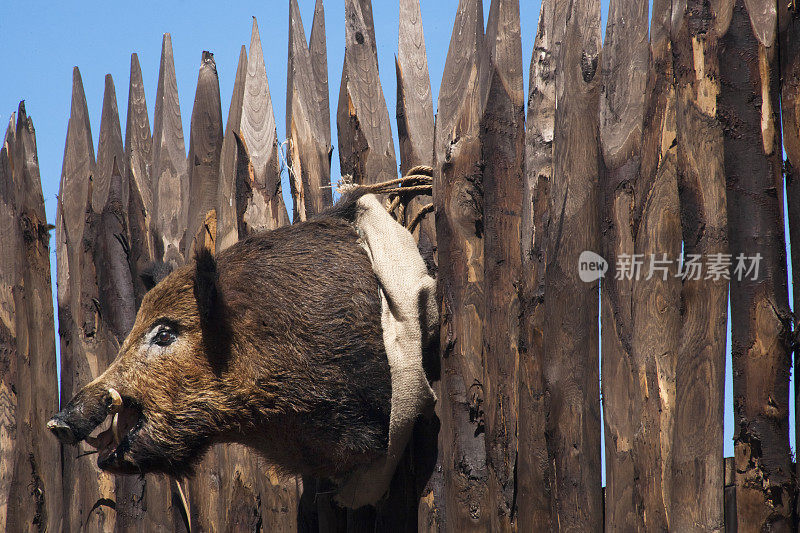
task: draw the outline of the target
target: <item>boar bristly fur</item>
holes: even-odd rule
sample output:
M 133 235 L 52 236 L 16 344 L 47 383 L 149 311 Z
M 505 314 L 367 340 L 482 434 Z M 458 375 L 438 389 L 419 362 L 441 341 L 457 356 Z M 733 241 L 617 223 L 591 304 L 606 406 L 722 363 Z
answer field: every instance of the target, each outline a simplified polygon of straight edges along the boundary
M 288 474 L 310 474 L 334 479 L 385 454 L 388 443 L 391 379 L 382 337 L 380 289 L 369 260 L 350 221 L 348 206 L 303 223 L 253 235 L 214 256 L 208 251 L 199 252 L 194 262 L 172 272 L 145 295 L 132 329 L 112 366 L 86 387 L 51 421 L 50 428 L 65 442 L 84 440 L 111 412 L 111 393 L 121 396 L 124 407 L 115 422 L 123 435 L 111 441 L 111 432 L 89 440 L 100 448 L 98 465 L 115 473 L 161 472 L 180 477 L 187 476 L 209 446 L 217 442 L 239 442 L 257 450 L 271 464 Z

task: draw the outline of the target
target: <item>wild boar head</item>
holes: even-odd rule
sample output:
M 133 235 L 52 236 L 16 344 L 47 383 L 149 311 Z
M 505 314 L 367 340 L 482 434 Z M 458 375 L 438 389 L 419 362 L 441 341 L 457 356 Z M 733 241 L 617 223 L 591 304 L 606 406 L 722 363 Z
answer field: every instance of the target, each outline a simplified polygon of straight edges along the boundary
M 212 443 L 233 441 L 255 449 L 282 472 L 334 478 L 385 453 L 388 440 L 391 383 L 382 334 L 379 285 L 353 227 L 341 219 L 323 218 L 252 236 L 213 256 L 202 250 L 193 262 L 172 272 L 145 295 L 133 327 L 108 370 L 83 388 L 47 425 L 64 444 L 85 441 L 98 449 L 98 464 L 103 470 L 124 474 L 157 472 L 186 477 Z
M 220 438 L 237 424 L 231 409 L 231 391 L 237 385 L 220 379 L 220 357 L 207 349 L 221 350 L 226 340 L 224 317 L 216 314 L 216 271 L 214 258 L 208 253 L 200 253 L 195 264 L 178 269 L 146 294 L 131 331 L 121 347 L 117 358 L 103 374 L 80 390 L 67 406 L 49 421 L 48 426 L 62 442 L 73 444 L 83 440 L 98 450 L 98 465 L 105 470 L 118 473 L 160 472 L 183 475 L 189 472 L 194 461 L 213 440 Z M 111 427 L 94 438 L 89 435 L 109 417 Z

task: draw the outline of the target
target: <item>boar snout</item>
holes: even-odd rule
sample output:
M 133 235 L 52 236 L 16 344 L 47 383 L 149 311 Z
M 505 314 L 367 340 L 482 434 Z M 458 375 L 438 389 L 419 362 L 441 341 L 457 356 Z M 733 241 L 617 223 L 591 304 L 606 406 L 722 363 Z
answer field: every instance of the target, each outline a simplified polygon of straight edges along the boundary
M 98 384 L 91 384 L 83 389 L 69 402 L 67 406 L 55 415 L 48 421 L 47 426 L 63 444 L 76 444 L 87 437 L 90 433 L 106 419 L 112 407 L 113 400 L 108 388 Z

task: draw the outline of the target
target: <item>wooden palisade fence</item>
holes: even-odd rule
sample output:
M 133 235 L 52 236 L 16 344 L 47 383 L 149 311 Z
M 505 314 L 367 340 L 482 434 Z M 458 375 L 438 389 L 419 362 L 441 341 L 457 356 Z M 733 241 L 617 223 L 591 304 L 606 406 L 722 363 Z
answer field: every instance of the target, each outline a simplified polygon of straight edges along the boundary
M 286 142 L 278 137 L 257 22 L 241 52 L 225 125 L 214 56 L 202 52 L 186 153 L 170 35 L 164 35 L 152 130 L 138 58 L 132 55 L 125 136 L 120 125 L 114 81 L 108 75 L 96 153 L 80 73 L 76 68 L 55 225 L 45 222 L 34 127 L 22 103 L 8 125 L 0 155 L 0 512 L 0 531 L 244 531 L 797 531 L 798 523 L 797 477 L 789 446 L 789 387 L 796 328 L 789 302 L 783 218 L 787 209 L 791 241 L 800 241 L 800 18 L 794 4 L 772 0 L 653 1 L 611 0 L 603 51 L 599 0 L 542 0 L 526 102 L 518 0 L 492 0 L 486 28 L 481 0 L 459 0 L 435 115 L 419 0 L 400 0 L 396 111 L 400 152 L 396 155 L 386 99 L 380 85 L 371 0 L 345 0 L 346 47 L 336 114 L 340 168 L 358 184 L 385 181 L 420 164 L 434 167 L 434 195 L 403 202 L 397 216 L 409 220 L 431 210 L 414 231 L 430 268 L 437 273 L 441 318 L 439 355 L 425 361 L 439 399 L 435 419 L 420 419 L 386 499 L 377 506 L 347 512 L 334 504 L 327 479 L 283 479 L 244 447 L 215 446 L 190 480 L 109 476 L 74 448 L 61 448 L 43 426 L 58 404 L 48 232 L 55 227 L 62 404 L 110 363 L 130 327 L 145 290 L 139 275 L 153 259 L 180 266 L 200 246 L 218 252 L 250 233 L 291 223 L 281 187 L 291 190 L 293 222 L 303 221 L 332 204 L 330 162 L 333 154 L 323 0 L 317 0 L 308 41 L 296 0 L 290 0 Z M 759 277 L 680 276 L 680 253 L 718 259 L 760 255 Z M 734 386 L 735 458 L 723 460 L 724 373 L 729 292 Z M 663 275 L 615 276 L 614 266 L 635 255 L 672 259 Z M 601 254 L 612 268 L 601 281 L 583 282 L 577 265 L 583 250 Z M 800 246 L 792 246 L 794 302 L 800 298 Z M 601 490 L 601 453 L 605 453 L 606 488 Z

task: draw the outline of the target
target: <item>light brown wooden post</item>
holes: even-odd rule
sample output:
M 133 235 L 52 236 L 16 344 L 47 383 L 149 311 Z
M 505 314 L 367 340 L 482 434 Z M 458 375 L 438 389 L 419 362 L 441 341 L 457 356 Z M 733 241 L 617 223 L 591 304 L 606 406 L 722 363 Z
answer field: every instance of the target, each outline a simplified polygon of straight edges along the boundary
M 190 259 L 199 246 L 203 246 L 215 252 L 217 235 L 217 211 L 220 169 L 220 159 L 223 140 L 223 129 L 218 75 L 212 53 L 204 51 L 199 72 L 190 130 L 190 146 L 187 163 L 187 167 L 189 183 L 187 244 L 185 256 Z
M 440 341 L 442 362 L 441 403 L 441 450 L 445 492 L 444 521 L 450 531 L 489 529 L 492 515 L 487 483 L 486 449 L 484 439 L 483 336 L 484 296 L 483 197 L 482 157 L 479 126 L 485 102 L 485 58 L 482 2 L 475 0 L 460 0 L 456 16 L 438 99 L 438 115 L 435 132 L 434 197 L 439 258 L 438 293 L 440 304 Z
M 286 112 L 286 137 L 289 142 L 286 152 L 289 178 L 294 202 L 294 221 L 302 221 L 320 212 L 332 204 L 332 195 L 330 175 L 330 110 L 322 105 L 328 101 L 327 75 L 324 80 L 317 80 L 311 53 L 307 44 L 297 1 L 291 0 L 289 12 L 289 46 Z M 326 62 L 323 50 L 323 57 L 315 59 Z
M 483 344 L 485 404 L 486 449 L 491 507 L 492 530 L 511 531 L 515 510 L 518 394 L 517 389 L 517 370 L 519 366 L 520 311 L 518 293 L 521 270 L 520 230 L 525 146 L 525 111 L 520 20 L 518 0 L 493 0 L 488 17 L 485 40 L 488 63 L 486 105 L 481 123 L 484 194 L 483 205 L 485 309 Z
M 159 78 L 155 106 L 151 173 L 153 192 L 153 218 L 156 258 L 176 266 L 182 265 L 185 259 L 183 254 L 188 212 L 188 185 L 185 148 L 170 34 L 166 33 L 163 38 Z
M 98 224 L 92 206 L 92 180 L 95 175 L 95 161 L 87 108 L 81 77 L 76 66 L 73 75 L 72 108 L 69 122 L 61 180 L 56 226 L 57 238 L 59 328 L 61 339 L 61 388 L 63 405 L 83 386 L 101 373 L 112 356 L 108 351 L 113 344 L 112 335 L 99 315 L 99 293 L 94 257 Z M 64 531 L 114 531 L 117 512 L 111 503 L 115 501 L 115 482 L 112 475 L 100 471 L 91 455 L 79 457 L 82 447 L 66 447 L 63 454 L 64 498 L 65 515 L 63 526 Z
M 354 183 L 368 184 L 397 178 L 397 168 L 388 111 L 380 83 L 372 17 L 371 0 L 345 0 L 345 53 L 337 112 L 337 124 L 341 172 L 352 176 Z
M 776 5 L 774 1 L 750 1 L 736 0 L 728 32 L 718 42 L 721 85 L 717 113 L 724 131 L 724 166 L 727 185 L 728 233 L 731 258 L 731 314 L 735 432 L 737 522 L 740 531 L 794 531 L 794 504 L 796 482 L 793 477 L 789 437 L 789 378 L 791 370 L 791 313 L 789 308 L 783 218 L 781 132 L 779 118 L 779 76 Z M 759 262 L 758 272 L 746 272 L 756 256 Z
M 521 323 L 520 345 L 517 483 L 518 531 L 546 531 L 554 528 L 553 467 L 548 455 L 544 431 L 548 406 L 544 389 L 542 372 L 545 354 L 542 345 L 544 316 L 546 251 L 545 238 L 550 221 L 548 211 L 551 182 L 555 103 L 555 57 L 556 43 L 561 42 L 554 32 L 558 29 L 562 35 L 564 27 L 554 28 L 555 0 L 543 0 L 530 66 L 526 136 L 525 168 L 521 217 L 521 251 L 522 269 L 520 289 Z
M 547 269 L 545 275 L 546 293 L 543 343 L 545 391 L 550 396 L 547 423 L 548 451 L 554 462 L 555 476 L 556 520 L 562 529 L 581 531 L 599 531 L 602 527 L 602 504 L 600 486 L 600 415 L 598 347 L 598 281 L 584 282 L 579 278 L 579 257 L 583 251 L 599 252 L 598 179 L 598 117 L 600 33 L 600 6 L 597 0 L 584 0 L 570 3 L 565 12 L 556 11 L 555 24 L 565 24 L 563 44 L 556 55 L 556 110 L 554 122 L 553 175 L 548 209 L 551 222 L 547 228 L 546 245 Z
M 275 228 L 289 223 L 289 218 L 282 198 L 277 135 L 274 116 L 259 32 L 255 17 L 253 23 L 246 79 L 244 87 L 243 107 L 239 131 L 243 149 L 249 160 L 239 162 L 251 166 L 249 179 L 240 182 L 242 189 L 239 225 L 239 237 L 241 238 L 253 231 Z M 237 185 L 237 198 L 239 198 L 239 185 Z

